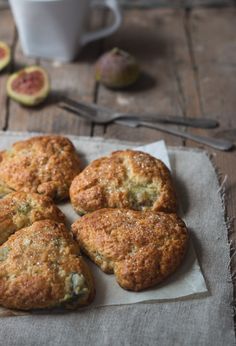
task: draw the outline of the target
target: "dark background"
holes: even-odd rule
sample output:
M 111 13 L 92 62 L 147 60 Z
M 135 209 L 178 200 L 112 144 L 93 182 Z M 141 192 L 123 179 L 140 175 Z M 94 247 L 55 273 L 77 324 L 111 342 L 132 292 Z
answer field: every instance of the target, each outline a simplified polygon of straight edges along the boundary
M 121 4 L 122 6 L 127 7 L 134 7 L 132 6 L 139 7 L 169 7 L 167 6 L 174 7 L 183 7 L 204 6 L 222 6 L 236 4 L 236 0 L 118 0 Z M 7 2 L 7 0 L 0 0 L 0 6 L 6 6 Z

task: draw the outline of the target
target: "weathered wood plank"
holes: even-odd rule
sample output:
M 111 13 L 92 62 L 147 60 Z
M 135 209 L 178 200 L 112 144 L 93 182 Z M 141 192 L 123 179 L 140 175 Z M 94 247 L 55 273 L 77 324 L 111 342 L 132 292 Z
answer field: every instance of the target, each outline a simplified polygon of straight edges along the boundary
M 187 22 L 187 30 L 189 30 L 189 41 L 192 58 L 192 63 L 195 70 L 195 77 L 202 111 L 203 115 L 219 120 L 221 124 L 220 128 L 213 131 L 208 131 L 208 134 L 217 136 L 224 135 L 232 135 L 232 130 L 236 128 L 236 118 L 234 114 L 236 106 L 235 92 L 236 84 L 236 39 L 233 33 L 235 24 L 236 14 L 236 9 L 199 9 L 193 11 Z
M 0 40 L 6 42 L 12 49 L 14 42 L 14 36 L 15 32 L 14 23 L 12 19 L 12 17 L 9 10 L 1 10 L 0 13 L 0 24 L 1 22 L 0 31 Z M 8 110 L 7 109 L 6 84 L 7 79 L 9 71 L 11 70 L 11 64 L 10 66 L 0 73 L 0 103 L 1 107 L 0 116 L 0 128 L 3 129 L 6 127 L 7 119 L 7 114 Z
M 236 39 L 234 33 L 235 29 L 236 9 L 195 9 L 190 15 L 187 22 L 189 33 L 191 54 L 193 66 L 195 70 L 196 85 L 198 86 L 199 96 L 202 111 L 205 116 L 214 118 L 219 120 L 221 124 L 219 129 L 212 131 L 208 131 L 208 135 L 223 136 L 232 140 L 236 143 L 236 119 L 235 115 L 236 103 L 235 95 L 236 85 Z M 228 153 L 216 152 L 209 150 L 213 155 L 213 159 L 219 171 L 226 180 L 225 188 L 226 192 L 226 202 L 227 216 L 233 221 L 231 231 L 229 234 L 229 240 L 234 248 L 236 248 L 235 222 L 236 196 L 236 177 L 235 173 L 236 161 L 235 151 Z M 236 257 L 234 256 L 231 262 L 231 269 L 234 279 L 234 290 L 236 299 L 236 283 L 235 279 L 236 269 Z M 206 134 L 205 130 L 200 132 Z
M 115 46 L 119 47 L 126 50 L 135 55 L 146 75 L 142 77 L 137 85 L 129 90 L 116 92 L 108 90 L 100 86 L 98 92 L 98 102 L 109 107 L 123 111 L 143 113 L 152 113 L 168 115 L 193 116 L 195 114 L 189 114 L 189 108 L 193 112 L 198 112 L 199 105 L 194 83 L 193 75 L 184 27 L 184 18 L 185 12 L 182 10 L 160 9 L 158 10 L 148 10 L 142 11 L 134 10 L 126 11 L 123 26 L 115 35 L 105 41 L 104 50 L 108 50 Z M 105 137 L 148 141 L 152 141 L 164 138 L 170 146 L 174 144 L 179 145 L 183 142 L 181 139 L 161 133 L 155 130 L 141 128 L 137 129 L 128 129 L 122 126 L 116 125 L 110 125 L 106 130 Z M 96 127 L 94 133 L 101 133 L 101 127 Z
M 184 0 L 147 0 L 149 1 L 141 0 L 119 0 L 120 5 L 127 8 L 139 7 L 143 8 L 156 7 L 179 7 L 184 6 Z
M 119 0 L 120 4 L 124 7 L 131 8 L 137 7 L 141 8 L 160 7 L 185 7 L 204 6 L 230 5 L 234 4 L 234 0 L 147 0 L 149 1 L 143 0 Z
M 90 45 L 83 50 L 78 56 L 78 60 L 73 63 L 64 64 L 56 62 L 51 62 L 44 60 L 31 59 L 24 56 L 21 49 L 18 41 L 15 56 L 15 66 L 24 66 L 30 64 L 39 64 L 47 70 L 50 76 L 52 91 L 49 98 L 46 103 L 39 107 L 28 109 L 23 107 L 12 101 L 10 103 L 10 107 L 9 130 L 33 131 L 44 132 L 69 133 L 79 135 L 91 135 L 91 124 L 70 113 L 57 108 L 57 101 L 64 96 L 69 96 L 76 99 L 92 102 L 94 98 L 94 94 L 95 82 L 93 76 L 93 64 L 99 54 L 100 46 L 99 42 Z M 92 16 L 93 20 L 92 27 L 101 25 L 103 19 L 101 13 Z
M 233 5 L 235 4 L 234 0 L 184 0 L 184 6 L 190 8 L 200 6 L 222 6 Z
M 190 18 L 190 26 L 193 44 L 195 60 L 199 64 L 209 63 L 214 64 L 221 64 L 236 65 L 236 40 L 234 27 L 236 15 L 236 8 L 226 8 L 224 9 L 196 9 L 192 11 Z

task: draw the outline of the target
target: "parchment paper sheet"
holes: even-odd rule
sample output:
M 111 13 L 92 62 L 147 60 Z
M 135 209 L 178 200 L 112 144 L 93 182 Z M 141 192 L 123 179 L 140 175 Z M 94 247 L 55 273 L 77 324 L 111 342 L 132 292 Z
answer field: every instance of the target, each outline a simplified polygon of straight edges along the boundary
M 200 270 L 192 244 L 191 244 L 184 262 L 180 269 L 166 281 L 163 284 L 151 289 L 136 293 L 127 291 L 121 288 L 116 282 L 114 275 L 108 275 L 104 273 L 95 265 L 91 261 L 89 264 L 93 272 L 95 279 L 96 293 L 96 297 L 93 303 L 94 306 L 115 305 L 136 303 L 138 302 L 159 300 L 164 299 L 164 300 L 176 298 L 207 292 L 206 285 Z M 170 163 L 166 147 L 164 142 L 160 141 L 146 146 L 136 147 L 138 150 L 142 150 L 160 159 L 170 168 Z M 89 160 L 95 159 L 114 149 L 109 142 L 103 144 L 103 147 L 99 148 L 98 143 L 90 141 L 90 143 L 86 143 L 86 151 L 83 152 L 85 159 L 89 158 Z M 70 224 L 77 220 L 78 216 L 73 210 L 71 204 L 69 202 L 59 205 L 61 209 L 65 214 Z M 8 137 L 1 137 L 0 145 L 4 148 L 9 147 Z M 79 152 L 82 152 L 81 140 L 76 138 L 73 142 Z M 6 309 L 1 309 L 0 312 L 3 316 Z M 122 148 L 128 148 L 125 144 Z M 93 150 L 95 146 L 98 150 Z

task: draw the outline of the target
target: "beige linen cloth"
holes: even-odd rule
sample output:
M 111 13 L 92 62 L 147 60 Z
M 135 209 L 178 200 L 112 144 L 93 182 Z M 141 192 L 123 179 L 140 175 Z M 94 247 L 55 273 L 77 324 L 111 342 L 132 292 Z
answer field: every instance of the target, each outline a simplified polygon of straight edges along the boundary
M 143 303 L 128 305 L 91 308 L 65 314 L 37 315 L 19 316 L 0 319 L 0 345 L 8 346 L 21 345 L 67 345 L 161 345 L 165 346 L 180 345 L 210 345 L 218 346 L 235 344 L 232 303 L 233 299 L 232 285 L 228 269 L 229 259 L 229 247 L 227 239 L 227 229 L 224 219 L 224 212 L 216 173 L 206 153 L 202 151 L 169 148 L 169 152 L 172 169 L 182 207 L 185 220 L 190 229 L 193 242 L 209 292 L 204 296 L 188 298 L 155 303 Z M 97 140 L 95 138 L 97 154 L 104 153 L 104 149 L 110 143 L 109 150 L 135 146 L 135 144 L 120 142 Z M 91 139 L 81 137 L 81 148 L 88 149 Z M 71 137 L 72 141 L 79 138 Z

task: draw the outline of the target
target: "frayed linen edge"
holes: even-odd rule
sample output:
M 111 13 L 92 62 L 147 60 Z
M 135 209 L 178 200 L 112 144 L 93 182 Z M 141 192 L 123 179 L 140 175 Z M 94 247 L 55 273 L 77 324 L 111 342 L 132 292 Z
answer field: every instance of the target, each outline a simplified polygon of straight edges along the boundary
M 233 228 L 234 218 L 230 218 L 227 214 L 227 198 L 226 189 L 228 178 L 227 174 L 223 174 L 217 166 L 214 160 L 214 155 L 205 150 L 197 148 L 192 148 L 176 146 L 177 147 L 168 146 L 168 150 L 175 151 L 191 151 L 197 153 L 201 153 L 206 155 L 210 161 L 212 165 L 216 175 L 218 181 L 219 187 L 217 193 L 220 197 L 223 214 L 224 221 L 224 225 L 227 231 L 227 236 L 229 251 L 229 262 L 227 266 L 227 272 L 228 278 L 227 282 L 232 284 L 233 288 L 233 299 L 231 303 L 232 311 L 232 316 L 234 320 L 234 330 L 236 336 L 236 297 L 235 299 L 236 293 L 234 287 L 234 283 L 236 283 L 236 269 L 234 272 L 232 266 L 232 262 L 236 254 L 236 245 L 231 238 L 233 232 Z
M 207 154 L 215 170 L 219 185 L 217 193 L 219 194 L 221 201 L 223 211 L 224 215 L 224 223 L 227 230 L 227 235 L 229 250 L 229 262 L 227 267 L 228 271 L 228 275 L 229 277 L 228 282 L 233 285 L 233 299 L 231 303 L 232 310 L 232 314 L 234 321 L 234 330 L 236 336 L 236 299 L 234 298 L 236 294 L 234 286 L 234 283 L 236 283 L 236 271 L 232 267 L 232 262 L 236 254 L 236 244 L 232 240 L 231 236 L 233 232 L 233 228 L 234 218 L 230 218 L 227 214 L 227 201 L 228 195 L 227 197 L 226 189 L 228 178 L 227 174 L 223 174 L 220 170 L 216 165 L 214 160 L 214 156 L 211 154 Z

